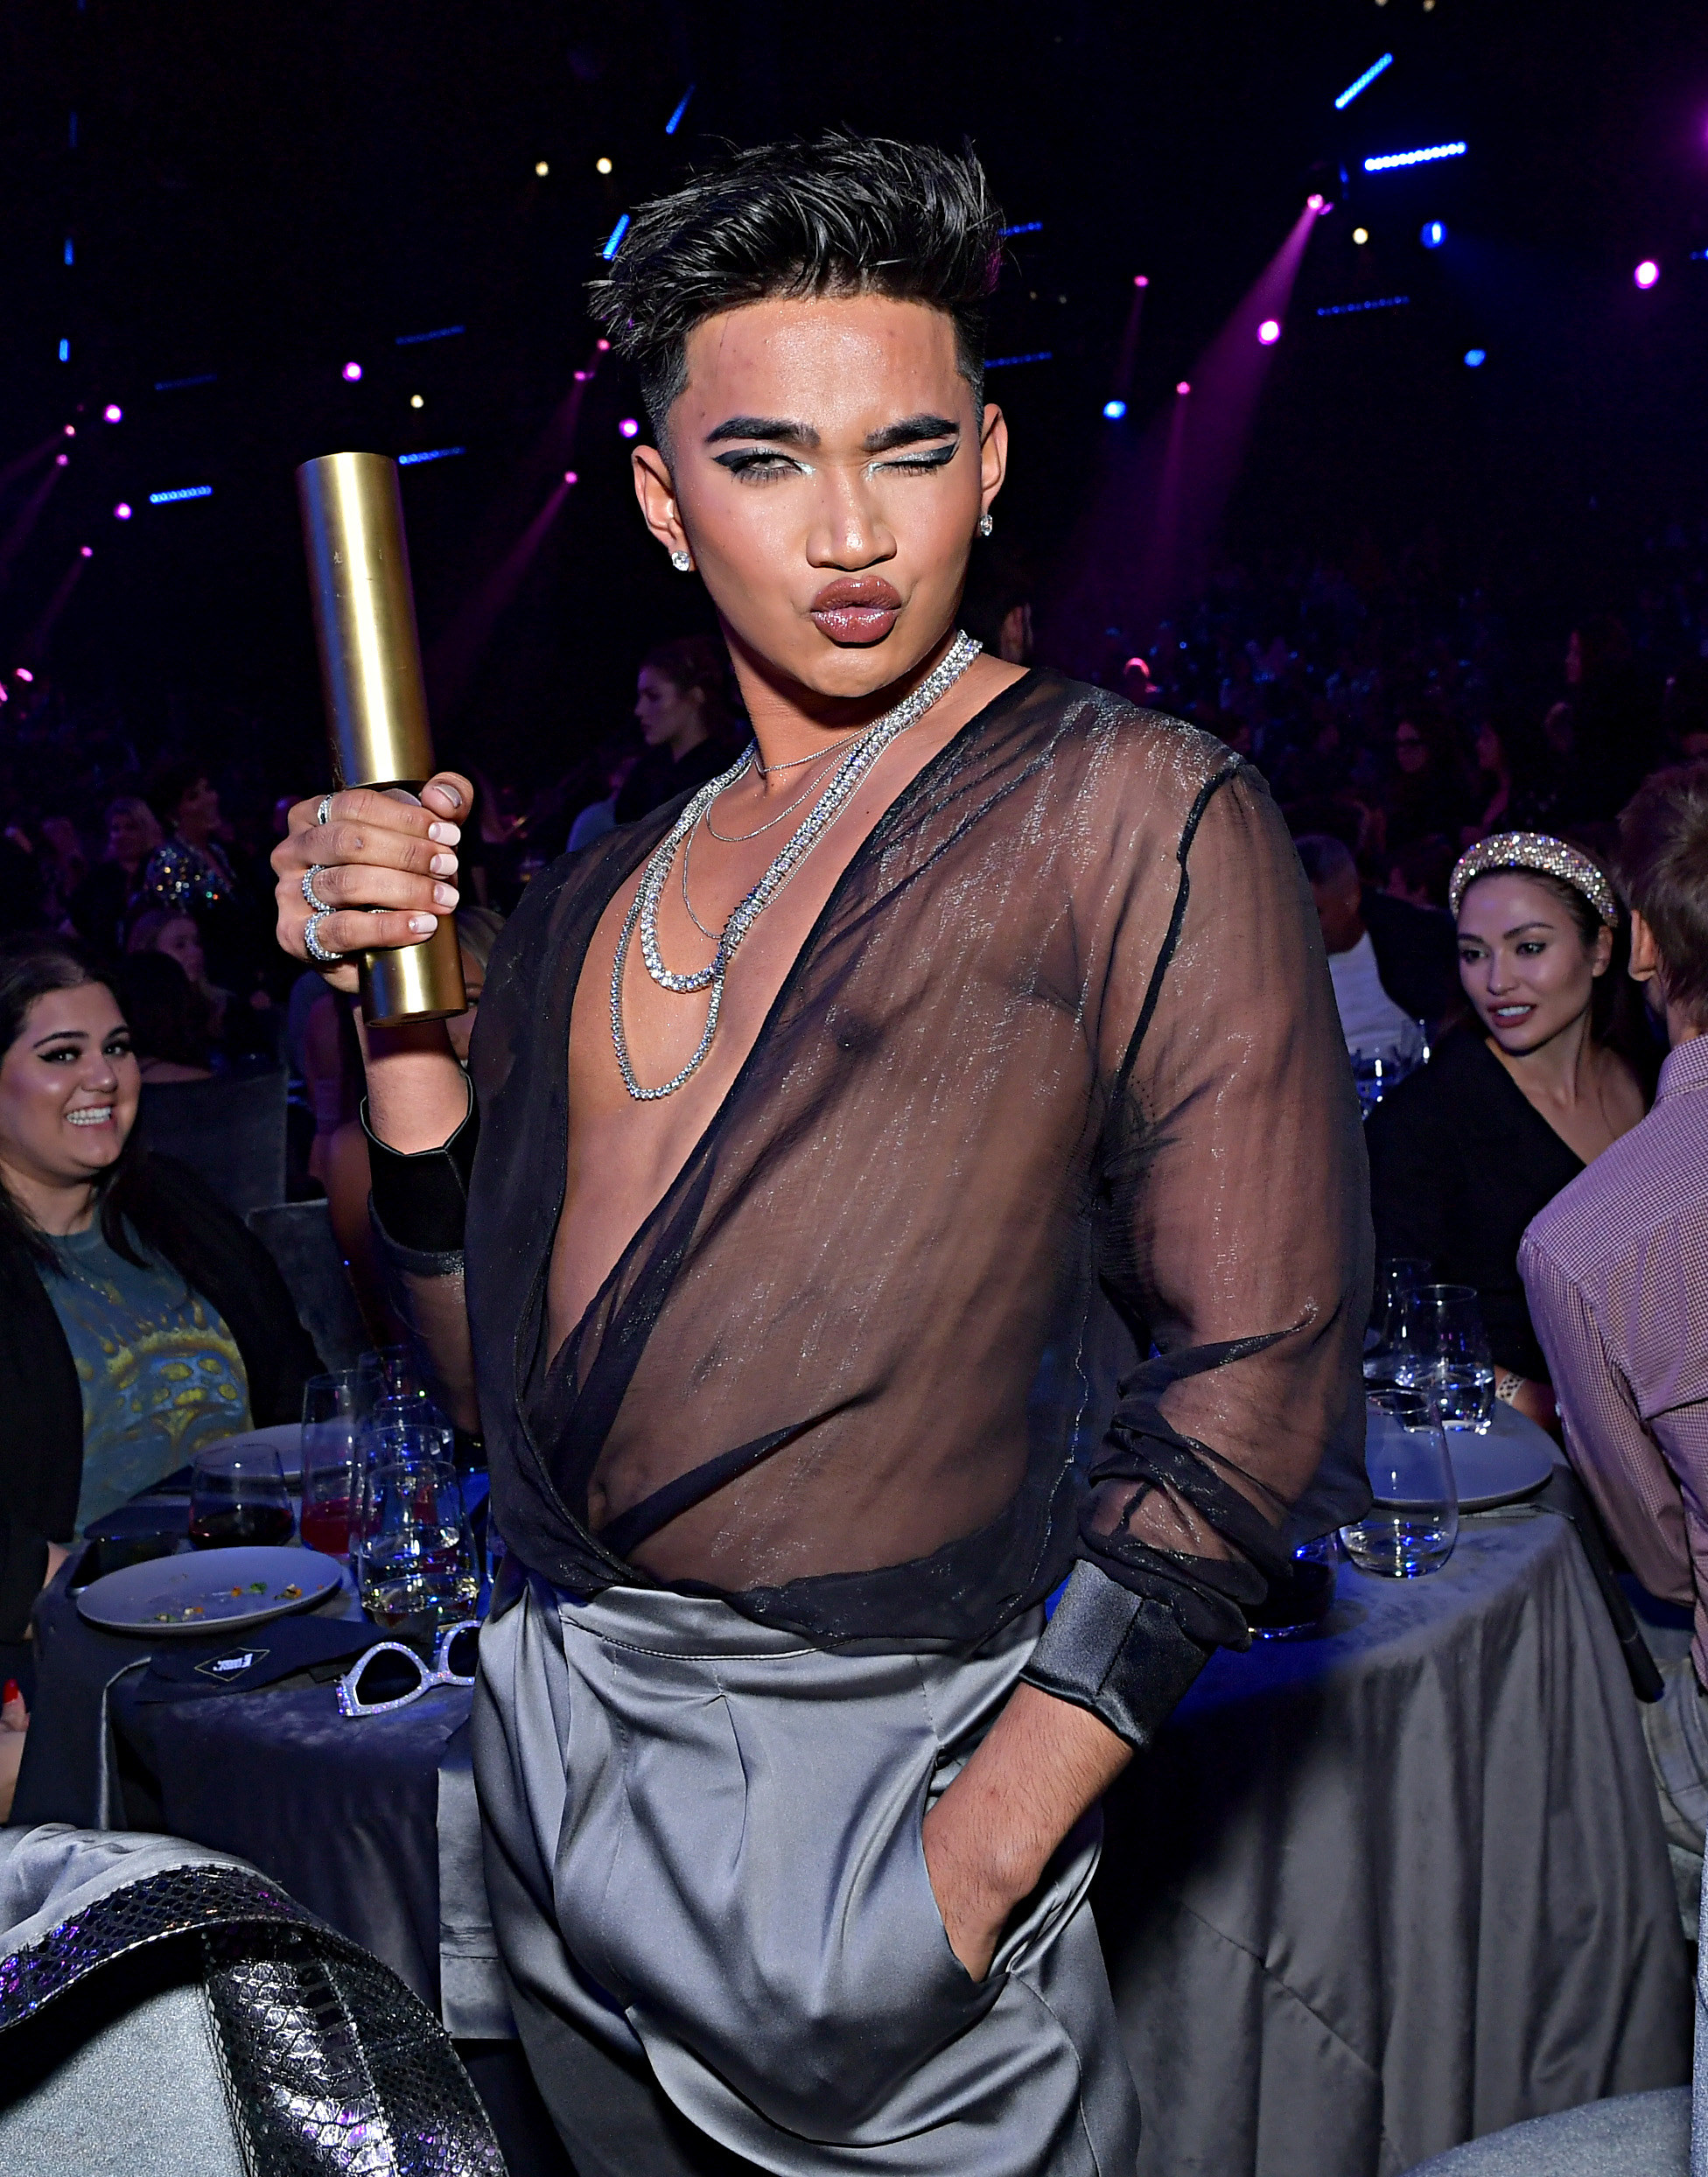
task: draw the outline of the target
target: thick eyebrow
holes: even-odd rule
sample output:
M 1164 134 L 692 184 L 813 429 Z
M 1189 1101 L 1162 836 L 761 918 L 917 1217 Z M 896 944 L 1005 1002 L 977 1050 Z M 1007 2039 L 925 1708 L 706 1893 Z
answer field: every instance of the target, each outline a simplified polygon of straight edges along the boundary
M 38 1051 L 52 1044 L 69 1040 L 86 1040 L 88 1032 L 82 1030 L 69 1029 L 52 1032 L 36 1040 L 31 1046 L 32 1050 Z
M 786 444 L 805 451 L 816 450 L 821 443 L 818 433 L 809 425 L 795 420 L 745 416 L 731 417 L 707 433 L 704 443 L 710 444 L 732 440 L 759 439 Z
M 1553 932 L 1559 927 L 1544 919 L 1537 918 L 1510 928 L 1501 933 L 1505 939 L 1510 940 L 1517 937 L 1530 930 Z M 1466 931 L 1461 934 L 1461 942 L 1488 942 L 1488 941 L 1477 933 Z
M 885 452 L 901 446 L 947 438 L 959 438 L 960 425 L 955 420 L 933 414 L 920 414 L 902 420 L 868 435 L 864 442 L 864 452 L 872 454 Z

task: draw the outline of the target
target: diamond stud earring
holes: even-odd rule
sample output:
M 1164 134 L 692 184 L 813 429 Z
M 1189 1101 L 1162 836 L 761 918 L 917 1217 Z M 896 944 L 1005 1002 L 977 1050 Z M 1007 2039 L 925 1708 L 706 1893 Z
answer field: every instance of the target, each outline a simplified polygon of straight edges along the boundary
M 992 533 L 994 527 L 993 516 L 987 511 L 982 515 L 978 524 L 978 533 L 983 537 L 988 538 Z
M 685 573 L 693 570 L 694 562 L 691 553 L 686 548 L 672 550 L 670 556 L 672 565 L 677 571 Z

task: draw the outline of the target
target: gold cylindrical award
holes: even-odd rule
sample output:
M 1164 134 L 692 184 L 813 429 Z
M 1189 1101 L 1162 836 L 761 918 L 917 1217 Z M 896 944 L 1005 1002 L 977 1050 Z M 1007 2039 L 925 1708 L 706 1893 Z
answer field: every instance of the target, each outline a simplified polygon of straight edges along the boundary
M 297 472 L 336 786 L 396 788 L 416 796 L 435 770 L 396 466 L 391 458 L 369 452 L 343 452 L 309 460 Z M 416 946 L 366 951 L 358 956 L 361 1009 L 368 1025 L 385 1026 L 460 1015 L 467 1006 L 454 920 L 441 915 L 434 936 Z

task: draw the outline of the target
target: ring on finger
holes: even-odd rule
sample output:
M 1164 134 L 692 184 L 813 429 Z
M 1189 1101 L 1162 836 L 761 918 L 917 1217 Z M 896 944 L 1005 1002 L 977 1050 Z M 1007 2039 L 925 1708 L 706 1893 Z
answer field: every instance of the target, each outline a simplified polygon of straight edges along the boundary
M 324 967 L 341 964 L 343 956 L 329 949 L 321 943 L 318 934 L 318 926 L 333 911 L 321 907 L 310 916 L 304 928 L 304 947 L 310 958 L 315 964 Z
M 326 872 L 326 865 L 312 865 L 303 876 L 300 882 L 303 897 L 311 908 L 318 913 L 326 913 L 332 911 L 328 903 L 318 896 L 314 887 L 314 878 Z
M 325 827 L 328 822 L 333 797 L 333 793 L 329 792 L 324 795 L 319 804 L 316 817 L 316 826 Z

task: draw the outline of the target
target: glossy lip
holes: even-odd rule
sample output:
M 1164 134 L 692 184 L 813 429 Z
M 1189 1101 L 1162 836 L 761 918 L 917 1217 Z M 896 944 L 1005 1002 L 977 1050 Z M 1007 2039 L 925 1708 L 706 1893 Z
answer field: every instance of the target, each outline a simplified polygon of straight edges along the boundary
M 881 640 L 892 630 L 903 601 L 892 585 L 879 577 L 844 578 L 828 584 L 818 592 L 808 611 L 822 634 L 843 645 L 866 645 Z

